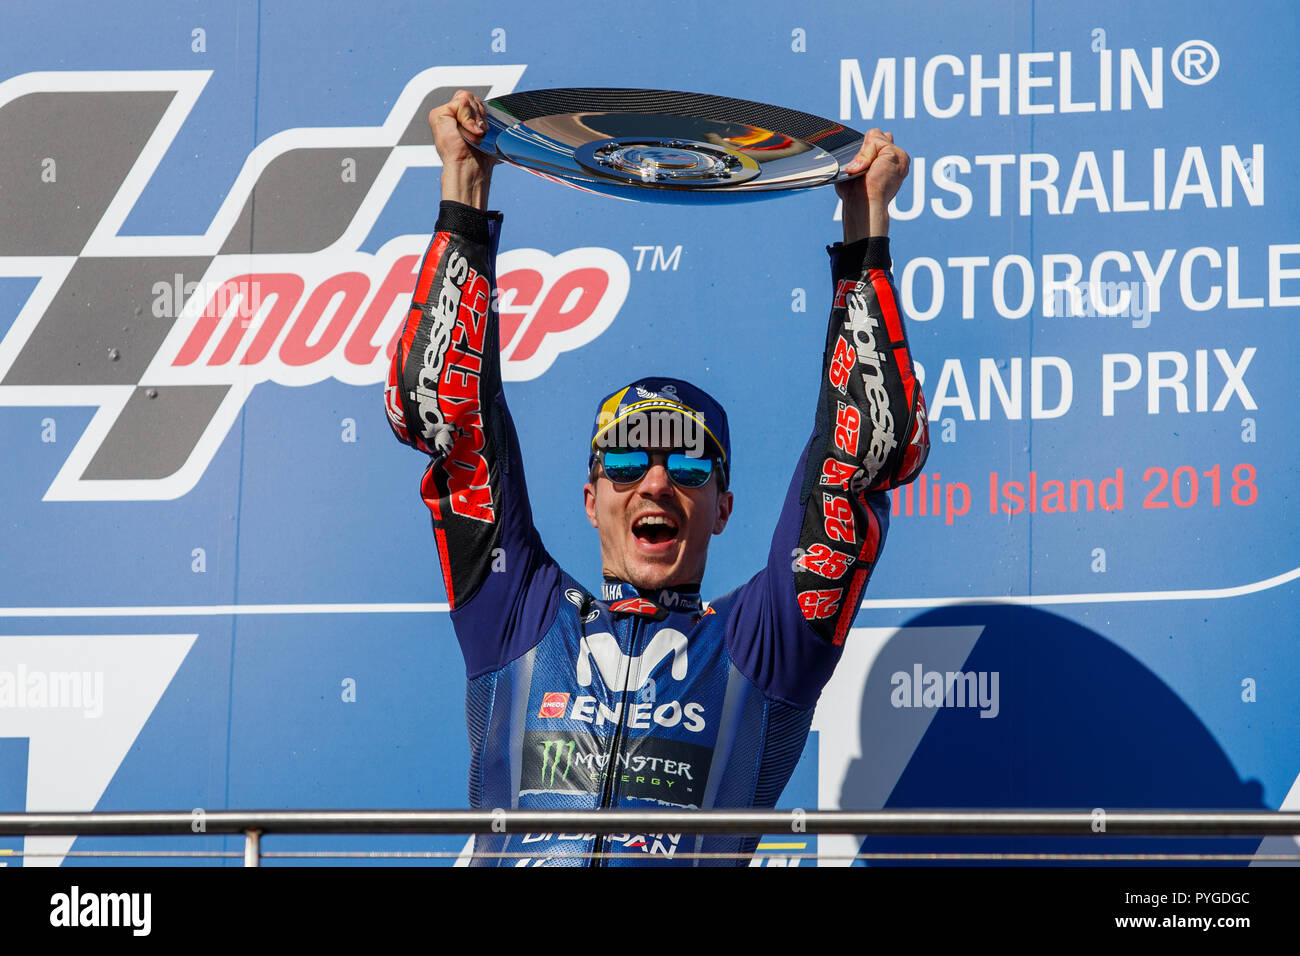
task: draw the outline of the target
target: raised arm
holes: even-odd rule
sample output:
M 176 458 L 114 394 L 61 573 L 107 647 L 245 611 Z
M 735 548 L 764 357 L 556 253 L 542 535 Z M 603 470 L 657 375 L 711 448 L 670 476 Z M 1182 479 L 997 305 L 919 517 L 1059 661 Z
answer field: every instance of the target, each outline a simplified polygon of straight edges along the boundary
M 485 212 L 493 162 L 465 145 L 459 129 L 481 134 L 482 103 L 462 90 L 452 101 L 430 112 L 430 123 L 443 164 L 441 205 L 434 236 L 420 269 L 410 311 L 391 364 L 386 389 L 386 410 L 396 438 L 431 456 L 420 490 L 431 513 L 438 557 L 452 615 L 471 677 L 491 669 L 519 655 L 546 630 L 542 622 L 553 615 L 559 571 L 544 550 L 532 522 L 517 437 L 502 391 L 497 315 L 491 305 L 500 214 Z
M 446 391 L 448 352 L 453 335 L 461 348 L 452 351 L 451 367 L 461 358 L 471 358 L 456 377 L 462 385 L 471 379 L 480 385 L 500 215 L 486 213 L 494 160 L 467 146 L 463 134 L 480 138 L 486 130 L 482 102 L 463 89 L 450 101 L 432 110 L 428 119 L 442 164 L 441 191 L 443 201 L 432 241 L 422 263 L 406 324 L 391 365 L 385 397 L 390 424 L 399 440 L 433 456 L 435 466 L 450 454 L 456 437 L 469 429 L 483 430 L 477 401 L 474 407 L 453 403 L 445 410 L 438 394 Z M 500 365 L 497 352 L 487 357 L 489 366 Z
M 922 469 L 929 449 L 928 426 L 924 398 L 914 375 L 901 312 L 893 286 L 888 242 L 889 226 L 888 207 L 908 173 L 911 158 L 893 143 L 893 135 L 874 129 L 867 133 L 858 155 L 845 167 L 851 173 L 867 170 L 864 176 L 836 185 L 841 199 L 844 243 L 831 248 L 834 295 L 822 385 L 824 410 L 828 386 L 845 395 L 851 391 L 855 408 L 865 413 L 870 437 L 855 450 L 848 447 L 837 416 L 832 458 L 855 466 L 848 488 L 855 493 L 886 490 L 911 481 Z M 848 380 L 840 384 L 840 373 L 847 369 Z
M 867 170 L 866 175 L 837 187 L 843 202 L 844 243 L 830 248 L 833 292 L 812 435 L 798 463 L 781 512 L 766 568 L 741 591 L 728 644 L 740 668 L 769 694 L 801 707 L 812 707 L 833 668 L 869 578 L 879 560 L 888 527 L 890 504 L 886 490 L 910 481 L 924 465 L 929 446 L 925 401 L 914 375 L 903 322 L 891 280 L 887 208 L 908 170 L 908 157 L 888 135 L 872 129 L 849 172 Z

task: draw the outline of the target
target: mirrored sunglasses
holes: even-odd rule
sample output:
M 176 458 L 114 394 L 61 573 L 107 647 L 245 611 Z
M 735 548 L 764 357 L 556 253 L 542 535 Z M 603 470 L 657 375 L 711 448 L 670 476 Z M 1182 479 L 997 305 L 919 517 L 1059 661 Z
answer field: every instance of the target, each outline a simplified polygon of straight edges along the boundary
M 696 490 L 706 484 L 713 470 L 713 459 L 701 456 L 691 456 L 684 452 L 648 452 L 644 450 L 604 450 L 602 454 L 602 465 L 605 475 L 615 484 L 629 484 L 639 482 L 647 473 L 653 460 L 662 460 L 671 481 L 680 487 Z

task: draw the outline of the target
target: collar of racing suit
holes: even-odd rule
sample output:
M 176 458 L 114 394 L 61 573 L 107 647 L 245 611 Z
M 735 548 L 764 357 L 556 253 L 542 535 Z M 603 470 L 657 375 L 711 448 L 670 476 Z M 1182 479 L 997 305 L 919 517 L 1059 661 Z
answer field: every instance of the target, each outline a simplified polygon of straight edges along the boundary
M 654 617 L 659 615 L 653 612 L 698 612 L 702 606 L 698 582 L 680 587 L 657 589 L 641 589 L 621 579 L 606 576 L 602 584 L 601 601 L 610 605 L 612 612 L 639 613 Z M 653 609 L 643 607 L 639 602 L 651 602 Z

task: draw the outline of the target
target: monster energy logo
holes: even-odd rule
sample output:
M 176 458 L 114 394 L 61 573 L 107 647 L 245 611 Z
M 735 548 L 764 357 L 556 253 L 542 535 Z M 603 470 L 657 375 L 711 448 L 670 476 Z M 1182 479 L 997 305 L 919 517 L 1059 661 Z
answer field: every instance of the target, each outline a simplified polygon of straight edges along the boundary
M 542 760 L 540 779 L 544 786 L 555 786 L 557 773 L 561 781 L 567 782 L 569 771 L 571 767 L 575 744 L 573 740 L 564 740 L 548 739 L 540 741 Z M 563 760 L 563 769 L 560 768 Z
M 606 750 L 614 742 L 610 739 L 556 731 L 525 731 L 523 757 L 519 790 L 520 796 L 549 793 L 594 794 L 612 777 L 618 797 L 655 801 L 666 806 L 698 807 L 711 762 L 710 748 L 684 741 L 651 737 L 625 738 L 619 752 L 612 754 Z

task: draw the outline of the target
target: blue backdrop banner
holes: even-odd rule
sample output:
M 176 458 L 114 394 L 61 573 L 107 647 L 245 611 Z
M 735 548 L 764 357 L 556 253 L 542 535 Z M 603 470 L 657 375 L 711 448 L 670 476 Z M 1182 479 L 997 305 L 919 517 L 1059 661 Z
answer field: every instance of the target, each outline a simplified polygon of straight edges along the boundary
M 700 4 L 646 16 L 615 3 L 153 2 L 10 2 L 0 35 L 0 475 L 0 809 L 67 810 L 278 808 L 453 808 L 466 806 L 465 677 L 419 486 L 425 460 L 393 440 L 383 412 L 383 379 L 436 215 L 440 168 L 425 115 L 461 87 L 485 97 L 552 87 L 616 86 L 696 91 L 768 102 L 891 133 L 912 156 L 911 175 L 891 207 L 894 275 L 931 416 L 932 455 L 922 476 L 895 494 L 889 540 L 782 807 L 1300 808 L 1297 465 L 1286 436 L 1300 431 L 1295 361 L 1300 300 L 1299 12 L 1289 0 L 1252 1 L 1232 17 L 1205 0 L 1060 5 L 1047 2 L 748 4 L 740 17 Z M 542 539 L 562 566 L 593 588 L 600 579 L 599 545 L 581 507 L 591 423 L 600 396 L 643 375 L 672 375 L 704 386 L 730 413 L 735 514 L 707 564 L 705 598 L 732 590 L 756 572 L 812 419 L 831 293 L 824 248 L 841 234 L 835 190 L 823 187 L 738 206 L 668 206 L 604 199 L 502 166 L 491 203 L 505 214 L 498 274 L 503 368 Z M 465 838 L 279 839 L 275 849 L 462 851 Z M 32 865 L 122 844 L 104 839 L 0 840 Z M 785 837 L 756 858 L 775 864 L 803 852 L 854 853 L 857 839 Z M 238 842 L 204 835 L 143 843 L 163 850 L 238 849 Z M 867 840 L 865 850 L 962 849 L 958 841 Z M 1056 841 L 1001 841 L 998 848 L 1079 849 Z

